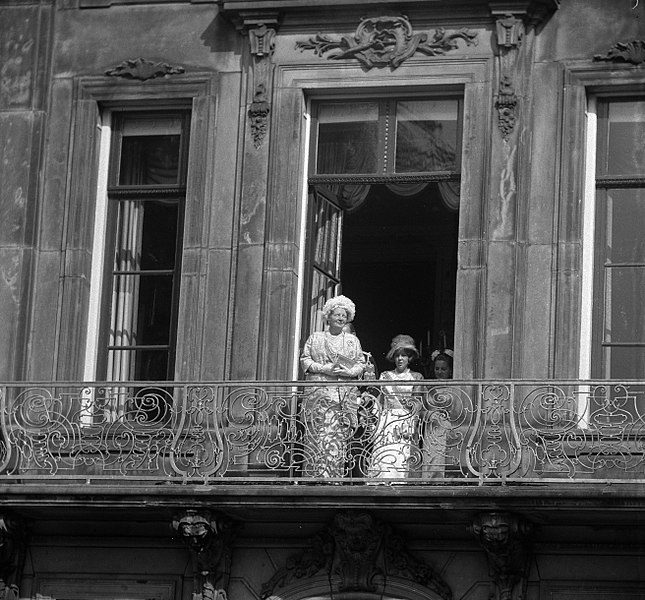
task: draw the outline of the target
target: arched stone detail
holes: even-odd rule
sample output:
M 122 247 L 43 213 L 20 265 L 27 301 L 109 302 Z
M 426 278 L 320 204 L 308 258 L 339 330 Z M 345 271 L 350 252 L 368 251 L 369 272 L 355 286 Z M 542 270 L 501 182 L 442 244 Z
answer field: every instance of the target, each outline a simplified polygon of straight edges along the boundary
M 376 519 L 370 513 L 357 511 L 344 511 L 336 514 L 332 521 L 313 537 L 307 549 L 289 558 L 286 562 L 262 588 L 261 598 L 298 600 L 310 597 L 361 599 L 393 597 L 418 598 L 433 598 L 437 600 L 452 600 L 452 593 L 449 587 L 430 566 L 410 553 L 405 540 L 393 531 L 389 525 Z

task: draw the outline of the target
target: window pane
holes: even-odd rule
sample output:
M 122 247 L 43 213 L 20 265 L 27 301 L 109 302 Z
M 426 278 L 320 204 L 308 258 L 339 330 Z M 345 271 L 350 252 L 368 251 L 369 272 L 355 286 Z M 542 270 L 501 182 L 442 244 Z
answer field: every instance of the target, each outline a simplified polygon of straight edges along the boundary
M 334 296 L 337 288 L 338 282 L 317 270 L 313 268 L 312 281 L 311 296 L 309 300 L 309 322 L 310 332 L 323 330 L 325 325 L 322 315 L 322 309 L 326 301 L 330 298 Z
M 457 100 L 397 101 L 396 108 L 396 159 L 395 172 L 400 173 L 437 171 L 457 171 L 456 149 L 457 145 L 457 132 L 458 104 Z
M 119 185 L 165 185 L 178 184 L 180 139 L 180 135 L 169 135 L 151 136 L 146 135 L 142 136 L 124 136 L 122 140 L 122 149 L 119 176 Z
M 640 189 L 608 190 L 607 216 L 608 230 L 608 257 L 611 263 L 640 262 L 645 264 L 645 236 L 643 232 L 645 228 L 645 189 Z
M 115 307 L 110 346 L 121 346 L 159 344 L 168 344 L 170 336 L 170 326 L 172 302 L 172 275 L 144 276 L 138 274 L 114 275 L 114 294 Z
M 342 174 L 373 173 L 377 172 L 378 166 L 377 150 L 378 146 L 378 103 L 356 103 L 330 104 L 320 105 L 319 110 L 316 174 Z
M 611 378 L 616 379 L 628 379 L 641 378 L 645 372 L 645 347 L 611 347 L 606 349 L 606 356 L 607 368 L 606 372 L 611 373 Z M 644 399 L 641 397 L 640 402 Z
M 612 175 L 633 174 L 643 174 L 645 170 L 645 101 L 629 101 L 625 102 L 613 102 L 609 105 L 608 128 L 608 174 Z
M 604 341 L 616 343 L 645 343 L 645 311 L 643 311 L 643 298 L 645 298 L 645 267 L 615 267 L 607 269 L 607 276 L 606 285 Z
M 168 373 L 169 355 L 168 349 L 141 350 L 129 349 L 110 349 L 108 355 L 109 364 L 113 372 L 119 374 L 120 380 L 161 381 L 166 381 L 169 377 Z
M 176 242 L 177 238 L 179 221 L 178 216 L 179 208 L 177 200 L 170 200 L 166 201 L 146 201 L 142 203 L 143 216 L 143 230 L 141 268 L 145 270 L 168 269 L 173 269 L 175 265 Z

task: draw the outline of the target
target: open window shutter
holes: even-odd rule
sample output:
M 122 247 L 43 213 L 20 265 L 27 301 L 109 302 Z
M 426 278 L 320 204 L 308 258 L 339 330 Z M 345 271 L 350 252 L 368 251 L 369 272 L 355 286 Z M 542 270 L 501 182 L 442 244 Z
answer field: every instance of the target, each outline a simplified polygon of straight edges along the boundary
M 322 330 L 324 325 L 321 310 L 326 300 L 340 291 L 340 273 L 341 245 L 343 210 L 338 204 L 335 195 L 327 188 L 316 186 L 311 188 L 309 198 L 308 234 L 307 271 L 306 276 L 308 281 L 305 305 L 305 313 L 303 321 L 308 330 L 303 332 L 303 340 L 312 332 Z

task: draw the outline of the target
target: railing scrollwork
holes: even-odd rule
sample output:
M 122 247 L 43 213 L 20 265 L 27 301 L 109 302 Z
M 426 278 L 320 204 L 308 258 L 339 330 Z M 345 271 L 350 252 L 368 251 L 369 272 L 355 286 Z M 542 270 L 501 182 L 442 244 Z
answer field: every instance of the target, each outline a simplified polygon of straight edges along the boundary
M 384 382 L 353 382 L 323 386 L 318 382 L 267 382 L 64 384 L 5 384 L 0 387 L 0 480 L 58 478 L 78 479 L 88 482 L 106 479 L 213 483 L 224 478 L 336 481 L 362 480 L 416 484 L 473 484 L 535 479 L 645 481 L 645 382 L 572 381 L 440 382 L 428 380 L 411 384 L 409 393 L 392 396 Z

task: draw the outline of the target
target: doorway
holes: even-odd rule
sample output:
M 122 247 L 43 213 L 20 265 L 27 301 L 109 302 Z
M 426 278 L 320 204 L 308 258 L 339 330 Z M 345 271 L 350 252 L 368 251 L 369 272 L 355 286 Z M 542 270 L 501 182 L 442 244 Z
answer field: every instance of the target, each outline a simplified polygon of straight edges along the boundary
M 399 333 L 409 334 L 414 338 L 421 353 L 421 360 L 412 368 L 431 378 L 430 353 L 437 348 L 453 348 L 454 338 L 459 203 L 458 182 L 429 182 L 431 183 L 394 185 L 384 184 L 372 185 L 360 205 L 343 210 L 341 264 L 342 292 L 356 302 L 357 312 L 354 325 L 364 350 L 371 352 L 379 373 L 394 367 L 385 359 L 392 338 Z

